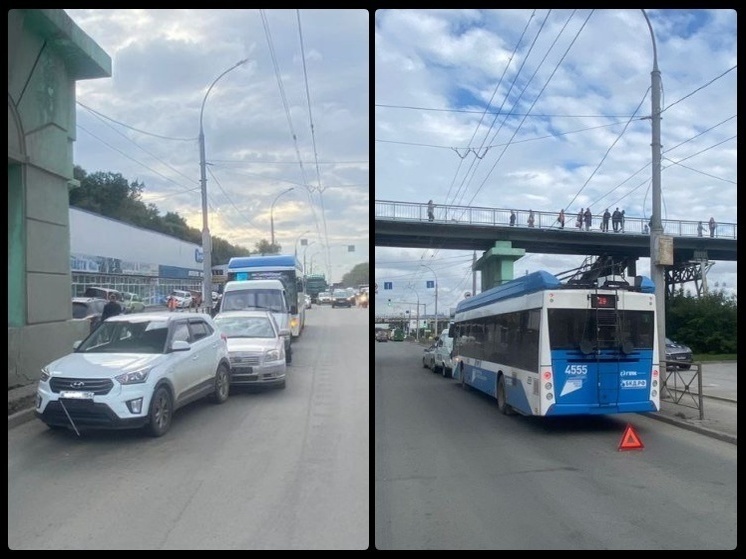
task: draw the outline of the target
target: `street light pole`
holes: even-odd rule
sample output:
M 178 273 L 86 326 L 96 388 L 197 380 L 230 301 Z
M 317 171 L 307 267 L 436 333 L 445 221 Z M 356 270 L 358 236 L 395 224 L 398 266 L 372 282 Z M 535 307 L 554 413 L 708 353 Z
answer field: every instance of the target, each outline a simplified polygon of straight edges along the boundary
M 649 19 L 644 9 L 642 11 L 650 31 L 653 47 L 653 68 L 651 72 L 651 101 L 652 139 L 651 143 L 652 155 L 652 200 L 653 212 L 651 217 L 652 223 L 650 239 L 650 262 L 651 274 L 655 287 L 656 310 L 658 331 L 659 369 L 663 367 L 665 360 L 665 298 L 666 294 L 665 285 L 665 269 L 660 257 L 660 241 L 663 231 L 661 216 L 661 115 L 660 104 L 661 76 L 657 62 L 657 52 L 654 33 Z
M 419 300 L 419 296 L 417 292 L 413 287 L 409 286 L 407 287 L 410 289 L 412 289 L 415 294 L 417 298 L 417 311 L 416 316 L 417 314 L 416 323 L 416 340 L 419 341 L 419 311 L 420 305 Z
M 271 245 L 274 246 L 275 242 L 274 228 L 273 215 L 273 209 L 276 202 L 281 196 L 295 189 L 291 187 L 276 196 L 271 205 L 270 215 L 271 223 Z
M 306 254 L 309 246 L 310 246 L 315 243 L 315 241 L 311 241 L 313 242 L 307 244 L 304 249 L 303 260 L 303 268 L 305 274 L 307 269 L 306 266 Z
M 420 266 L 428 268 L 433 274 L 435 278 L 435 312 L 434 335 L 439 337 L 438 322 L 438 281 L 437 276 L 432 268 L 424 264 L 420 264 Z
M 301 240 L 301 237 L 306 234 L 310 232 L 310 230 L 305 230 L 300 236 L 296 238 L 295 245 L 294 255 L 297 257 L 297 253 L 298 241 Z M 304 271 L 305 273 L 305 269 L 304 267 Z
M 203 99 L 200 112 L 199 143 L 200 157 L 201 195 L 203 223 L 202 238 L 203 260 L 203 299 L 202 303 L 209 311 L 212 306 L 212 284 L 211 239 L 208 226 L 207 193 L 205 145 L 203 126 L 203 114 L 206 101 L 209 94 L 217 82 L 225 75 L 229 72 L 248 61 L 248 59 L 243 59 L 230 68 L 226 70 L 215 79 L 208 89 Z

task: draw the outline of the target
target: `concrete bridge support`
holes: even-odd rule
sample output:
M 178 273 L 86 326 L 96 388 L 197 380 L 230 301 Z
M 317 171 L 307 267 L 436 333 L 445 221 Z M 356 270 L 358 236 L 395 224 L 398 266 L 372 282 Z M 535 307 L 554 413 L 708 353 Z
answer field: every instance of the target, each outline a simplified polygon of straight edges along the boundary
M 473 265 L 473 271 L 481 271 L 481 291 L 483 292 L 491 288 L 502 284 L 507 281 L 514 279 L 514 262 L 525 255 L 525 249 L 517 248 L 513 248 L 511 241 L 496 241 L 494 247 L 486 251 Z

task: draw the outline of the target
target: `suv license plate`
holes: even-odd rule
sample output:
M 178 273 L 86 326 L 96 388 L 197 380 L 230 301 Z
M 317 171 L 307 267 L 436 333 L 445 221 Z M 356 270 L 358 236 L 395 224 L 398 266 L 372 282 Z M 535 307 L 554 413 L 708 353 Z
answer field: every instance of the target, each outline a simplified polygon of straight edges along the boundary
M 60 391 L 60 398 L 63 398 L 79 400 L 92 400 L 94 396 L 94 392 L 70 391 Z

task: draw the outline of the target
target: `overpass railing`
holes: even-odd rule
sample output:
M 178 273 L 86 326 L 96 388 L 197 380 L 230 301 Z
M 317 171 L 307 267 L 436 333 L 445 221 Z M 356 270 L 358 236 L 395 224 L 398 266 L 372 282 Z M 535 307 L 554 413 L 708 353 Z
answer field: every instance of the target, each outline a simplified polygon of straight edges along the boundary
M 491 226 L 510 226 L 511 209 L 446 205 L 435 205 L 433 222 Z M 718 223 L 711 236 L 708 225 L 709 216 L 701 222 L 704 230 L 700 235 L 698 230 L 699 220 L 662 220 L 664 235 L 675 236 L 737 238 L 737 223 Z M 375 200 L 375 219 L 408 222 L 428 222 L 428 203 L 419 203 Z M 626 216 L 619 233 L 649 235 L 649 218 Z M 557 212 L 548 212 L 534 211 L 534 228 L 545 229 L 560 229 Z M 515 227 L 529 227 L 529 210 L 513 210 L 516 215 Z M 577 214 L 566 213 L 564 229 L 577 230 L 576 223 Z M 601 230 L 602 214 L 593 214 L 590 230 L 597 231 Z M 615 232 L 610 218 L 608 226 L 608 233 Z M 580 229 L 586 230 L 585 223 Z

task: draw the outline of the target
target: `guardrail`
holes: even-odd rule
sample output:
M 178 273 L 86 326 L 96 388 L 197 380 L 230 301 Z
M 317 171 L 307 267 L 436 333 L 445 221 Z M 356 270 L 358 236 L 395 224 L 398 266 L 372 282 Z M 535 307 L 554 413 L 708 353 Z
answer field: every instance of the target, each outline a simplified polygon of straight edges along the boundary
M 666 360 L 666 371 L 662 383 L 660 396 L 662 400 L 669 400 L 674 403 L 699 410 L 699 420 L 704 419 L 702 384 L 702 367 L 701 363 L 692 363 L 690 369 L 681 369 L 677 366 L 679 362 Z M 696 381 L 696 392 L 692 392 L 692 386 Z
M 475 225 L 510 226 L 511 209 L 446 205 L 435 205 L 433 222 Z M 698 229 L 699 221 L 687 220 L 662 220 L 663 234 L 672 236 L 737 238 L 737 223 L 718 223 L 711 236 L 707 220 L 701 221 L 704 231 L 700 236 Z M 419 203 L 375 200 L 375 219 L 398 221 L 428 222 L 428 203 Z M 625 217 L 621 230 L 615 234 L 633 234 L 644 235 L 649 234 L 649 218 L 629 216 Z M 557 212 L 534 211 L 534 222 L 531 227 L 541 229 L 560 229 Z M 529 227 L 529 210 L 514 210 L 516 216 L 515 227 Z M 586 231 L 585 224 L 580 228 L 576 227 L 577 214 L 566 213 L 564 229 Z M 599 232 L 602 222 L 602 214 L 593 214 L 590 230 Z M 608 233 L 615 235 L 612 220 L 608 221 Z

